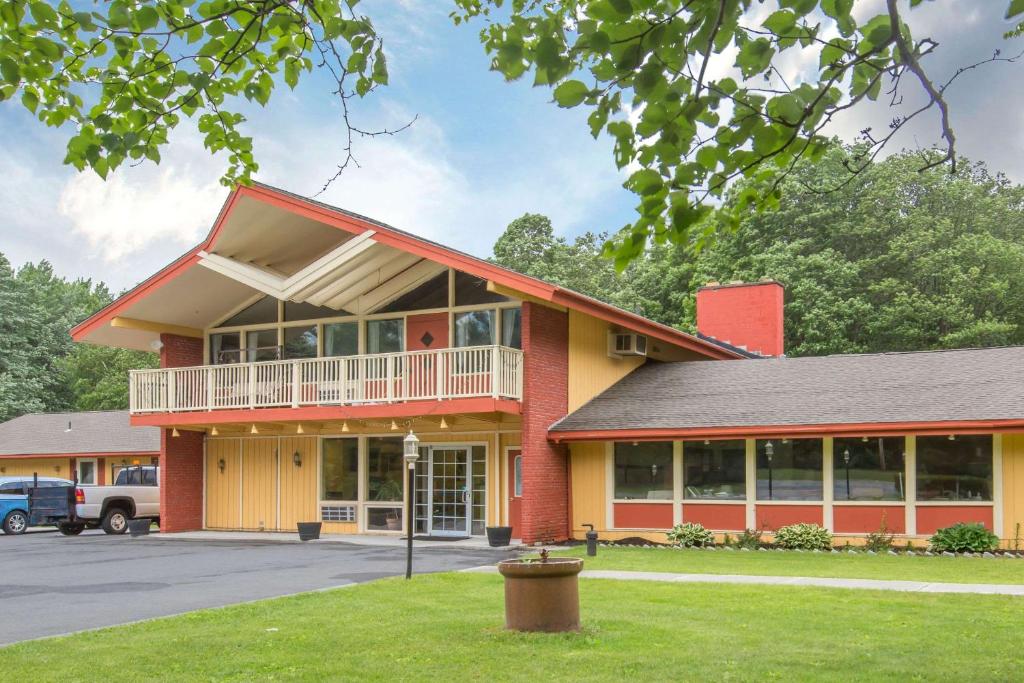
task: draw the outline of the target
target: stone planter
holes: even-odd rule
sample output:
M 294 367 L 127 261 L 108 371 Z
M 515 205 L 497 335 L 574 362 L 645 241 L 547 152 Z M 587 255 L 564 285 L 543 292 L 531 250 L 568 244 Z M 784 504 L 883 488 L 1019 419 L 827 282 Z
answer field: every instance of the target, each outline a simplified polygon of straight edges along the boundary
M 297 525 L 298 534 L 301 541 L 306 541 L 319 539 L 322 526 L 322 522 L 299 522 Z
M 499 563 L 498 568 L 505 580 L 505 600 L 506 628 L 511 630 L 552 632 L 579 631 L 579 610 L 578 575 L 583 566 L 583 560 L 576 558 L 552 558 L 545 560 L 507 560 Z
M 510 546 L 512 535 L 512 526 L 497 526 L 495 527 L 486 527 L 486 534 L 489 546 L 494 547 Z

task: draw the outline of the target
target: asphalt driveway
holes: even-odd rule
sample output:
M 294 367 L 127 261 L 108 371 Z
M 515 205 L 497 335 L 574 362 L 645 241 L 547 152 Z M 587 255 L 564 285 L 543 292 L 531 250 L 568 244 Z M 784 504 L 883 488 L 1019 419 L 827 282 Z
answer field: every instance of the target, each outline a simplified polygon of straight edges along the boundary
M 64 537 L 54 533 L 33 533 L 16 537 L 0 537 L 0 645 L 37 638 L 246 601 L 338 586 L 405 574 L 405 552 L 403 548 L 327 543 L 298 544 L 259 540 L 191 540 L 108 536 L 99 532 L 87 532 L 79 537 Z M 492 563 L 509 556 L 507 551 L 444 547 L 444 543 L 421 543 L 415 550 L 414 571 L 418 573 L 456 570 Z

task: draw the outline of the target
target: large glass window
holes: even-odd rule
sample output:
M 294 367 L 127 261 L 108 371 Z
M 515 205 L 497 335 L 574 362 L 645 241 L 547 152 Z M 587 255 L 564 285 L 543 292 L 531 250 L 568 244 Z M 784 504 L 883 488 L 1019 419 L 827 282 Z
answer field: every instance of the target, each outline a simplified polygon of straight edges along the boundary
M 491 310 L 457 313 L 455 317 L 455 327 L 456 347 L 466 347 L 490 345 L 494 344 L 495 321 L 496 311 Z
M 322 306 L 318 306 L 303 302 L 299 302 L 285 301 L 283 306 L 284 312 L 284 322 L 302 321 L 334 317 L 340 317 L 349 315 L 345 310 L 337 310 Z
M 236 332 L 229 333 L 218 333 L 210 335 L 210 363 L 214 365 L 236 363 L 241 362 L 240 339 L 240 333 Z
M 901 501 L 905 499 L 905 437 L 884 437 L 880 438 L 835 438 L 833 446 L 833 465 L 834 499 L 838 501 Z
M 684 499 L 742 500 L 746 498 L 746 449 L 744 440 L 730 440 L 726 441 L 686 441 L 683 446 L 684 470 Z
M 462 272 L 456 271 L 454 278 L 454 306 L 465 306 L 509 301 L 508 297 L 488 291 L 486 280 Z
M 992 501 L 993 484 L 992 435 L 964 435 L 953 437 L 918 437 L 916 455 L 917 499 L 924 501 Z
M 323 355 L 328 357 L 335 356 L 349 356 L 358 354 L 358 323 L 354 322 L 343 322 L 345 323 L 325 324 L 324 328 Z
M 823 499 L 822 441 L 818 439 L 797 439 L 793 440 L 760 440 L 756 441 L 757 463 L 757 474 L 756 491 L 758 500 L 809 501 L 819 501 Z
M 400 318 L 395 319 L 371 320 L 366 323 L 367 335 L 366 339 L 367 353 L 374 354 L 400 352 L 404 347 L 404 321 Z
M 290 327 L 284 328 L 284 358 L 288 359 L 301 358 L 317 358 L 317 326 L 306 327 Z
M 614 464 L 615 468 L 614 497 L 620 500 L 673 500 L 673 444 L 669 442 L 647 442 L 638 444 L 615 443 Z
M 279 360 L 278 331 L 275 327 L 271 329 L 257 330 L 250 331 L 246 333 L 246 357 L 248 362 L 254 362 L 274 360 Z
M 226 320 L 222 321 L 217 327 L 229 327 L 278 322 L 278 300 L 270 296 L 266 296 Z
M 354 438 L 332 438 L 323 440 L 322 453 L 322 500 L 329 501 L 356 501 L 358 497 L 358 440 Z
M 501 345 L 517 349 L 522 348 L 521 337 L 521 308 L 512 308 L 501 310 L 502 330 L 502 336 Z
M 386 313 L 425 310 L 430 309 L 447 308 L 449 300 L 449 279 L 448 272 L 444 271 L 430 280 L 420 285 L 378 310 L 379 313 Z
M 367 496 L 367 501 L 402 501 L 403 497 L 404 472 L 403 467 L 403 441 L 401 437 L 381 437 L 368 439 L 367 444 L 368 449 L 367 458 L 368 481 Z

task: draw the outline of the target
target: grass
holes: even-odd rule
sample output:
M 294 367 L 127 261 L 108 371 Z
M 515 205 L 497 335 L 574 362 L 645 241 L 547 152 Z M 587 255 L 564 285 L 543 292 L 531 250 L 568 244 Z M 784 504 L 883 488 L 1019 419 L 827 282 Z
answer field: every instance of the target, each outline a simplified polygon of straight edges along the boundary
M 621 547 L 599 547 L 597 557 L 587 558 L 583 546 L 551 554 L 585 558 L 585 568 L 687 573 L 767 575 L 927 581 L 931 582 L 1024 584 L 1024 560 L 999 558 L 936 557 L 853 554 L 741 551 Z
M 929 595 L 811 588 L 658 584 L 601 580 L 581 580 L 582 633 L 575 634 L 522 634 L 503 631 L 502 579 L 494 575 L 445 574 L 417 577 L 411 583 L 390 579 L 343 589 L 231 607 L 0 649 L 0 669 L 10 681 L 171 680 L 175 681 L 328 680 L 394 681 L 401 680 L 712 680 L 1007 680 L 1018 677 L 1024 662 L 1024 651 L 1019 647 L 1022 599 L 1003 596 Z

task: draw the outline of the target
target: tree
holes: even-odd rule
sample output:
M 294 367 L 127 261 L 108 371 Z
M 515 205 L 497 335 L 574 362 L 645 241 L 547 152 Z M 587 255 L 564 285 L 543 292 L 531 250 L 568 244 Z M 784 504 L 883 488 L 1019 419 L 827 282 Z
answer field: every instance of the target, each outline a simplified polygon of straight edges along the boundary
M 73 398 L 73 409 L 78 410 L 105 410 L 126 409 L 128 405 L 130 370 L 157 366 L 157 354 L 83 344 L 76 344 L 69 354 L 60 360 L 60 368 Z

